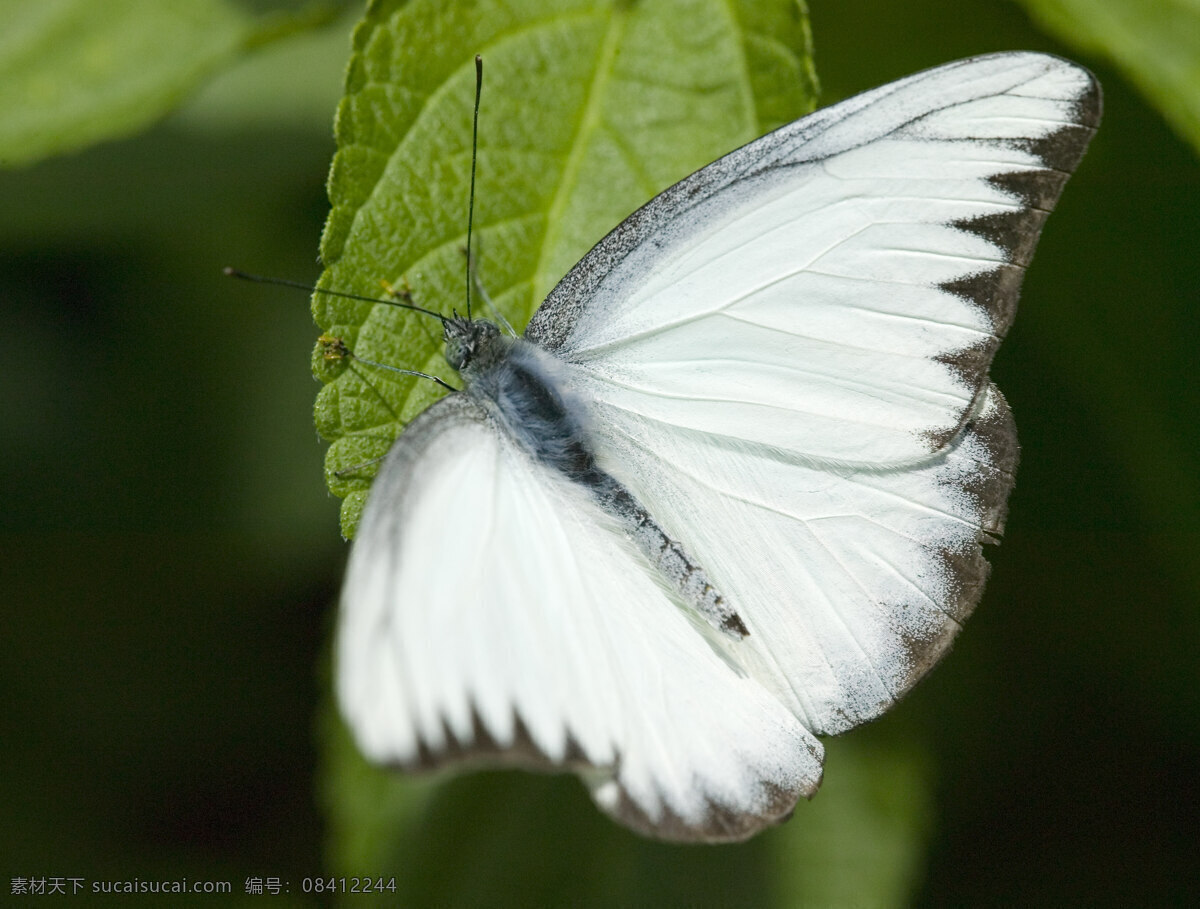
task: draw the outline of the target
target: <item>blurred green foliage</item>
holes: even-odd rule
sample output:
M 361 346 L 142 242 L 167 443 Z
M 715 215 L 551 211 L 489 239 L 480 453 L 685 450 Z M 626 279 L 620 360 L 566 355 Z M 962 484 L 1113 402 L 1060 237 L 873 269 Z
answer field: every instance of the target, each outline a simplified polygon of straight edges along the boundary
M 1065 42 L 1111 60 L 1136 84 L 1185 138 L 1200 150 L 1200 21 L 1200 6 L 1189 0 L 1020 0 L 1031 15 Z
M 1197 33 L 1190 6 L 1146 0 L 1144 24 L 1177 17 L 1157 32 L 1114 18 L 1121 3 L 1061 3 L 1053 39 L 1005 0 L 811 0 L 823 103 L 958 56 L 1017 47 L 1056 51 L 1092 66 L 1106 88 L 1106 122 L 1046 230 L 1015 325 L 993 371 L 1017 415 L 1024 455 L 1007 534 L 985 599 L 953 654 L 904 704 L 880 721 L 830 743 L 826 786 L 788 825 L 742 846 L 692 850 L 646 843 L 607 823 L 572 779 L 508 773 L 400 782 L 364 767 L 326 701 L 325 652 L 343 549 L 332 526 L 338 505 L 320 489 L 321 448 L 312 429 L 309 359 L 314 334 L 302 295 L 232 285 L 218 273 L 226 263 L 305 280 L 316 278 L 316 240 L 330 208 L 323 189 L 353 17 L 248 51 L 244 40 L 219 59 L 231 68 L 143 135 L 0 174 L 0 298 L 8 329 L 6 394 L 0 395 L 3 509 L 0 519 L 0 571 L 6 593 L 0 683 L 10 696 L 0 732 L 0 854 L 9 877 L 228 879 L 277 876 L 291 883 L 278 905 L 327 903 L 301 893 L 305 876 L 385 872 L 396 876 L 405 904 L 915 905 L 1190 905 L 1197 896 L 1200 602 L 1200 431 L 1194 345 L 1200 323 L 1200 166 L 1162 118 L 1194 138 L 1180 111 L 1195 111 L 1200 85 L 1179 46 Z M 91 110 L 70 92 L 80 124 L 36 111 L 52 127 L 21 133 L 32 114 L 15 108 L 11 88 L 36 75 L 75 85 L 77 54 L 14 27 L 0 39 L 0 128 L 6 164 L 126 133 L 161 116 L 188 88 L 179 72 L 156 81 L 162 93 L 89 133 Z M 503 238 L 484 238 L 484 275 L 519 313 L 621 212 L 591 212 L 586 191 L 575 231 L 545 268 L 508 260 Z M 482 144 L 502 145 L 545 110 L 520 99 L 540 77 L 489 55 Z M 447 93 L 437 139 L 462 152 L 471 81 L 461 74 Z M 480 219 L 502 210 L 523 162 L 496 159 L 481 176 Z M 456 246 L 463 200 L 430 200 L 451 219 L 438 237 L 411 231 L 412 244 Z M 461 59 L 427 58 L 465 74 L 473 30 L 495 27 L 460 16 Z M 301 15 L 303 6 L 242 4 L 238 16 Z M 6 24 L 52 4 L 2 2 Z M 449 267 L 438 299 L 456 300 L 462 271 Z M 677 159 L 632 193 L 698 163 Z M 787 109 L 759 106 L 759 129 Z M 743 121 L 711 141 L 736 145 Z M 82 80 L 102 96 L 116 84 Z M 1169 90 L 1152 74 L 1173 67 Z
M 19 165 L 135 132 L 169 112 L 185 94 L 248 48 L 283 36 L 330 17 L 334 5 L 313 5 L 301 10 L 255 10 L 254 4 L 223 0 L 195 0 L 166 3 L 155 0 L 37 0 L 0 0 L 0 124 L 0 166 Z

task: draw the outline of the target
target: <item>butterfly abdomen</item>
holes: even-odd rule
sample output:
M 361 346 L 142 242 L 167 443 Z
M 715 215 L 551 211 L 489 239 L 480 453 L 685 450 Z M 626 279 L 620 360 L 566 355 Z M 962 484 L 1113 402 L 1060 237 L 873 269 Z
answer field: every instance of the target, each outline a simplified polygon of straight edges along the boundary
M 741 618 L 712 584 L 707 573 L 684 549 L 682 545 L 669 537 L 646 510 L 626 488 L 608 474 L 604 474 L 608 483 L 595 489 L 596 497 L 605 510 L 619 519 L 642 552 L 683 598 L 714 627 L 739 641 L 750 633 Z
M 566 391 L 557 376 L 556 365 L 546 354 L 522 340 L 496 339 L 508 347 L 502 356 L 484 357 L 487 367 L 464 370 L 469 391 L 501 420 L 510 435 L 536 460 L 588 489 L 602 509 L 620 522 L 626 534 L 679 597 L 714 627 L 738 641 L 749 633 L 743 621 L 716 588 L 705 569 L 659 526 L 647 510 L 624 485 L 598 465 L 588 439 L 586 409 Z

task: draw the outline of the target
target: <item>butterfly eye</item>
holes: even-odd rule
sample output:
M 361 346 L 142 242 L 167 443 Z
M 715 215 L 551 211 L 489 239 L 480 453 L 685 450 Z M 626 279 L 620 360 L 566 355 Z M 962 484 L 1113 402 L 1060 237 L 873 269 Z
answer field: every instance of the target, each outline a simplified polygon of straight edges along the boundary
M 445 357 L 450 366 L 456 370 L 461 370 L 470 357 L 470 345 L 466 340 L 460 337 L 451 337 L 446 340 Z
M 457 316 L 444 322 L 443 335 L 445 343 L 445 357 L 448 363 L 457 371 L 461 371 L 464 367 L 473 357 L 475 348 L 475 336 L 472 330 L 472 324 L 468 321 Z

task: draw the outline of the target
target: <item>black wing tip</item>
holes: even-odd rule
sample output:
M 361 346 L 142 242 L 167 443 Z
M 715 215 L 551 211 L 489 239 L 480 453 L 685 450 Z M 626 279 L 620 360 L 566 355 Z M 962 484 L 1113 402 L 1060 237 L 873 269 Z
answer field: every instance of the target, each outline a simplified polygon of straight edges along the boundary
M 1079 64 L 1067 61 L 1086 77 L 1086 87 L 1075 103 L 1074 114 L 1078 124 L 1094 133 L 1098 128 L 1103 116 L 1103 92 L 1100 82 L 1091 71 Z
M 1041 163 L 1041 167 L 1000 172 L 988 178 L 988 182 L 1018 202 L 1013 209 L 954 222 L 950 225 L 988 240 L 1003 255 L 1004 261 L 993 267 L 941 285 L 942 290 L 981 307 L 991 319 L 993 336 L 988 343 L 940 357 L 970 385 L 982 388 L 993 353 L 1015 317 L 1024 271 L 1032 258 L 1048 215 L 1055 208 L 1067 181 L 1083 157 L 1099 123 L 1103 108 L 1101 86 L 1089 70 L 1064 58 L 1030 53 L 1046 70 L 1057 69 L 1071 73 L 1079 80 L 1074 93 L 1064 92 L 1061 100 L 1070 104 L 1069 119 L 1046 136 L 1015 141 Z M 1022 54 L 988 55 L 994 57 L 1026 56 Z

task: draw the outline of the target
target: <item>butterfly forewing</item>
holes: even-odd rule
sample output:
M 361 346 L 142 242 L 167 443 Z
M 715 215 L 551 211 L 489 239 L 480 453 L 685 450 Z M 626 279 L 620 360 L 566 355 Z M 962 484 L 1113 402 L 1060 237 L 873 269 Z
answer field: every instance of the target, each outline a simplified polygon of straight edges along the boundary
M 778 130 L 703 169 L 660 195 L 602 240 L 552 292 L 529 326 L 527 336 L 599 380 L 594 388 L 606 404 L 674 426 L 777 448 L 810 462 L 883 466 L 909 463 L 927 456 L 961 429 L 985 382 L 991 356 L 1012 319 L 1022 269 L 1066 174 L 1082 153 L 1099 112 L 1094 83 L 1087 71 L 1057 58 L 1033 54 L 1002 54 L 952 64 L 885 86 Z

